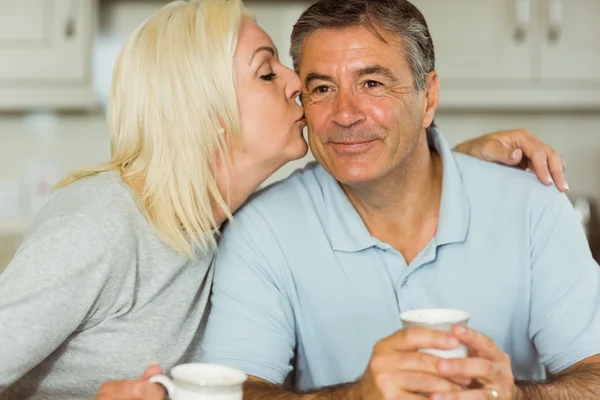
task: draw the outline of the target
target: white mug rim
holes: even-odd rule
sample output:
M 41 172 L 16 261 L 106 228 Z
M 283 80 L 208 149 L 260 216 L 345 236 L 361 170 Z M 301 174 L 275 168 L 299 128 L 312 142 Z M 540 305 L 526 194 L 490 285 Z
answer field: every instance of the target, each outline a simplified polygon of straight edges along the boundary
M 207 363 L 187 363 L 185 364 L 179 364 L 171 369 L 171 375 L 175 381 L 180 381 L 188 383 L 198 387 L 207 387 L 222 388 L 238 386 L 243 384 L 248 378 L 246 374 L 238 369 L 224 365 Z M 198 373 L 198 369 L 205 370 L 216 370 L 220 371 L 233 381 L 225 384 L 221 383 L 216 383 L 208 381 L 199 381 L 187 378 L 187 377 L 181 375 L 187 372 Z
M 415 309 L 406 311 L 401 313 L 400 318 L 404 322 L 415 324 L 440 325 L 462 323 L 468 321 L 470 317 L 469 313 L 463 310 L 458 309 L 434 308 L 427 308 L 425 309 Z M 423 313 L 427 316 L 435 315 L 442 316 L 442 318 L 438 318 L 432 319 L 422 318 Z M 420 313 L 421 318 L 418 317 Z

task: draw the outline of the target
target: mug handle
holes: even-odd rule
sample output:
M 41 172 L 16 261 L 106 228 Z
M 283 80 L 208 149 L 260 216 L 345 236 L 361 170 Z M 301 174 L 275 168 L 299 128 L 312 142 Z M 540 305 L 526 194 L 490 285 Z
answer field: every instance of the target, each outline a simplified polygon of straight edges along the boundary
M 167 392 L 169 399 L 173 399 L 175 395 L 175 387 L 173 382 L 171 379 L 164 375 L 157 375 L 150 378 L 149 382 L 153 383 L 157 383 L 163 386 Z

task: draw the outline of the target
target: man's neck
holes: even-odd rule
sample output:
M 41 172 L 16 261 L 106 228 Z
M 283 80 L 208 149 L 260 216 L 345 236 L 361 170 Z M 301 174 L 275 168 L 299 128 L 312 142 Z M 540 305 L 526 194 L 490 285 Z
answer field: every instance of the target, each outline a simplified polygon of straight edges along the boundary
M 388 243 L 403 255 L 407 263 L 410 263 L 435 235 L 437 230 L 442 187 L 442 175 L 443 169 L 440 156 L 435 150 L 429 149 L 426 138 L 417 145 L 415 150 L 404 163 L 384 177 L 367 185 L 357 186 L 342 185 L 344 191 L 364 222 L 371 235 L 384 242 Z

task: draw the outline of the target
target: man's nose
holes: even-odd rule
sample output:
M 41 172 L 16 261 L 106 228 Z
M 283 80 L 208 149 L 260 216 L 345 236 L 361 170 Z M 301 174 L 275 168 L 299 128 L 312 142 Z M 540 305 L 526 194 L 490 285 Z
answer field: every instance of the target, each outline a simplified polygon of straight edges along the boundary
M 364 119 L 364 115 L 362 111 L 356 95 L 348 90 L 339 89 L 335 100 L 333 121 L 337 124 L 344 127 L 350 127 L 360 122 Z

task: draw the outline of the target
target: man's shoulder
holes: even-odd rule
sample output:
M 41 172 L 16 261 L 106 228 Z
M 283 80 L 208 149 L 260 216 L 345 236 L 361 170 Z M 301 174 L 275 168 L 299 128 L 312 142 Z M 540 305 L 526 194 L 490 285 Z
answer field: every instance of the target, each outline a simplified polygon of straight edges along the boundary
M 303 168 L 296 171 L 290 176 L 263 189 L 254 194 L 234 215 L 234 219 L 223 227 L 220 245 L 220 254 L 217 258 L 217 262 L 221 264 L 235 253 L 253 254 L 257 251 L 275 257 L 281 247 L 290 247 L 301 246 L 303 242 L 296 239 L 312 235 L 315 226 L 319 226 L 324 214 L 324 200 L 322 188 L 325 171 L 317 163 L 310 163 Z
M 553 200 L 565 196 L 553 185 L 546 186 L 542 184 L 534 173 L 528 172 L 517 168 L 484 161 L 467 155 L 454 153 L 454 157 L 462 178 L 465 188 L 470 195 L 492 200 L 503 201 L 507 199 L 524 203 Z
M 326 173 L 320 165 L 316 162 L 310 162 L 304 167 L 293 172 L 288 178 L 274 183 L 258 191 L 250 197 L 246 203 L 236 214 L 238 216 L 246 214 L 251 210 L 255 211 L 266 212 L 274 217 L 278 214 L 286 214 L 290 212 L 297 212 L 302 209 L 319 207 L 319 200 L 323 200 L 323 180 Z

